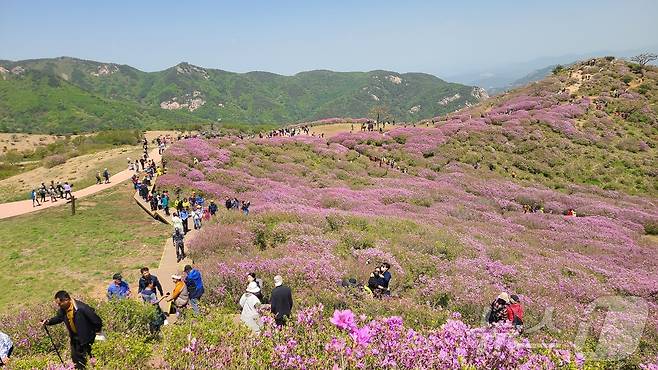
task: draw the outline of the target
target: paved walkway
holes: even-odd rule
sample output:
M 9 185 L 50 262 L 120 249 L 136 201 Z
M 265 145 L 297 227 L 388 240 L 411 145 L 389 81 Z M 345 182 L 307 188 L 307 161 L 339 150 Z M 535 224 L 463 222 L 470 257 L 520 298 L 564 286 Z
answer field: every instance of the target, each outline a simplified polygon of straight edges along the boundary
M 50 201 L 42 203 L 41 206 L 33 207 L 32 202 L 29 198 L 28 200 L 18 201 L 0 204 L 0 219 L 3 219 L 25 214 L 42 210 L 47 208 L 69 204 L 67 201 L 60 199 L 56 202 L 52 202 Z M 112 187 L 126 180 L 130 179 L 135 172 L 130 170 L 126 169 L 110 177 L 110 184 L 95 184 L 83 189 L 72 191 L 77 200 Z M 156 163 L 160 162 L 161 157 L 158 153 L 158 149 L 156 148 L 149 153 L 151 159 L 155 159 Z
M 176 251 L 174 246 L 172 237 L 173 231 L 173 226 L 171 220 L 171 216 L 168 216 L 161 210 L 154 212 L 150 210 L 150 205 L 145 201 L 135 192 L 134 198 L 138 204 L 150 215 L 155 218 L 172 226 L 170 232 L 167 236 L 164 246 L 158 269 L 152 272 L 159 279 L 165 293 L 173 291 L 174 285 L 170 275 L 182 275 L 183 269 L 186 264 L 191 264 L 191 260 L 187 257 L 183 260 L 177 263 Z M 185 247 L 187 253 L 188 251 L 188 242 L 201 230 L 194 230 L 192 220 L 189 220 L 191 229 L 185 236 Z M 165 303 L 163 299 L 161 306 L 165 310 Z

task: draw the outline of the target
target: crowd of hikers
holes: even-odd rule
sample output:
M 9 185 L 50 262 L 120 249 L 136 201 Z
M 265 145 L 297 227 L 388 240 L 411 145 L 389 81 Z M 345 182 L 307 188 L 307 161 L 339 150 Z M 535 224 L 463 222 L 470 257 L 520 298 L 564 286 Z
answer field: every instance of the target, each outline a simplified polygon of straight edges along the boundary
M 30 197 L 33 207 L 36 207 L 48 201 L 55 202 L 62 199 L 69 200 L 72 196 L 72 189 L 73 185 L 68 182 L 64 182 L 64 183 L 51 181 L 49 186 L 42 182 L 40 187 L 32 189 L 30 193 Z
M 138 159 L 134 161 L 127 157 L 128 169 L 137 173 L 132 179 L 137 191 L 144 183 L 149 184 L 154 174 L 162 174 L 164 170 L 164 164 L 159 167 L 155 165 L 155 161 L 149 159 L 148 148 L 148 141 L 145 137 L 142 141 L 143 155 Z M 63 183 L 59 181 L 55 184 L 55 181 L 51 181 L 49 185 L 42 182 L 40 186 L 32 189 L 29 193 L 29 198 L 32 202 L 33 207 L 37 207 L 48 201 L 52 202 L 56 202 L 61 199 L 69 200 L 72 196 L 72 192 L 73 184 L 67 181 Z M 95 175 L 96 184 L 109 184 L 110 180 L 111 174 L 108 168 L 104 168 L 103 171 L 97 171 Z M 153 140 L 158 148 L 159 154 L 162 154 L 166 148 L 166 144 L 172 140 L 167 136 L 160 136 Z M 138 175 L 140 171 L 144 171 L 147 174 L 141 180 Z
M 201 272 L 188 264 L 184 268 L 181 274 L 175 274 L 171 276 L 174 288 L 172 292 L 165 293 L 158 277 L 152 274 L 147 266 L 140 269 L 140 278 L 138 282 L 138 286 L 137 297 L 146 303 L 153 304 L 157 304 L 164 298 L 170 306 L 166 313 L 180 316 L 187 307 L 191 307 L 195 314 L 200 314 L 199 302 L 205 291 Z M 108 300 L 119 300 L 131 298 L 133 294 L 129 284 L 125 281 L 120 273 L 113 274 L 113 276 L 106 293 Z
M 367 121 L 361 123 L 360 131 L 364 132 L 368 131 L 369 132 L 377 131 L 378 130 L 381 134 L 385 128 L 386 124 L 391 124 L 391 123 L 392 122 L 385 121 L 380 122 L 380 121 L 367 120 Z M 353 124 L 350 131 L 354 131 L 354 125 Z M 395 124 L 395 120 L 392 123 Z
M 196 315 L 200 315 L 199 302 L 204 292 L 204 288 L 201 273 L 190 265 L 186 265 L 181 275 L 171 275 L 174 286 L 173 292 L 165 292 L 158 278 L 150 273 L 148 266 L 140 269 L 141 276 L 138 282 L 138 299 L 155 307 L 157 314 L 149 326 L 152 332 L 157 332 L 162 325 L 166 325 L 168 315 L 174 315 L 180 320 L 189 305 Z M 85 369 L 89 358 L 93 357 L 92 346 L 96 340 L 105 340 L 102 320 L 92 307 L 77 299 L 73 299 L 67 291 L 62 290 L 55 293 L 54 300 L 59 309 L 54 317 L 39 321 L 52 341 L 47 327 L 64 323 L 69 335 L 71 359 L 77 369 Z M 240 316 L 241 321 L 255 333 L 259 333 L 262 327 L 261 310 L 270 310 L 277 326 L 283 326 L 290 319 L 293 306 L 292 290 L 284 284 L 281 275 L 274 276 L 274 286 L 268 301 L 262 294 L 263 281 L 257 278 L 255 273 L 249 273 L 247 277 L 247 287 L 238 302 L 242 309 Z M 112 281 L 107 289 L 108 300 L 118 300 L 129 299 L 132 293 L 129 285 L 118 272 L 112 276 Z M 11 337 L 0 331 L 0 367 L 9 364 L 14 347 Z M 160 308 L 160 303 L 164 298 L 170 306 L 164 311 Z M 63 362 L 55 343 L 52 342 L 57 354 Z

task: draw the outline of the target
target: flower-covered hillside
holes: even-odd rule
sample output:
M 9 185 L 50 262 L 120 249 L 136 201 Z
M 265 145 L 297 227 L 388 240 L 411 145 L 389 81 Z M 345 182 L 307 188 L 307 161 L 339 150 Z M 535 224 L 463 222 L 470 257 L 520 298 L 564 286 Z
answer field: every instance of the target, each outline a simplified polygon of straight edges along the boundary
M 422 134 L 411 126 L 391 131 L 386 137 L 376 137 L 365 133 L 357 135 L 345 134 L 332 140 L 370 156 L 392 158 L 401 168 L 410 170 L 421 167 L 436 171 L 455 161 L 475 167 L 486 167 L 504 177 L 541 183 L 551 188 L 566 189 L 571 184 L 590 184 L 608 190 L 618 190 L 633 194 L 658 195 L 658 68 L 649 66 L 640 71 L 638 65 L 611 58 L 601 58 L 577 64 L 562 70 L 544 80 L 516 90 L 457 113 L 421 122 L 414 126 L 429 128 Z
M 243 292 L 246 273 L 257 272 L 268 284 L 274 274 L 282 274 L 294 291 L 300 307 L 321 303 L 330 308 L 348 308 L 374 316 L 398 315 L 415 328 L 432 328 L 446 321 L 446 311 L 459 311 L 466 322 L 477 325 L 484 310 L 500 290 L 519 293 L 526 309 L 526 322 L 529 328 L 548 319 L 553 323 L 543 330 L 527 334 L 532 339 L 550 337 L 572 340 L 589 303 L 605 295 L 637 296 L 647 301 L 652 312 L 643 337 L 642 357 L 656 352 L 658 272 L 658 244 L 654 234 L 658 211 L 654 199 L 572 185 L 566 192 L 506 179 L 484 165 L 477 168 L 456 161 L 434 169 L 408 162 L 406 171 L 362 153 L 383 148 L 378 144 L 389 136 L 374 133 L 369 140 L 352 147 L 347 136 L 335 143 L 308 136 L 242 140 L 231 137 L 209 141 L 187 140 L 179 143 L 167 154 L 172 171 L 158 180 L 160 188 L 194 190 L 222 202 L 225 195 L 251 201 L 252 213 L 247 217 L 226 211 L 218 224 L 208 226 L 189 245 L 193 258 L 208 277 L 208 301 L 235 309 L 238 296 Z M 366 299 L 357 291 L 341 287 L 341 280 L 353 277 L 363 284 L 375 264 L 386 261 L 392 264 L 394 297 L 383 302 Z M 433 134 L 432 128 L 408 128 L 399 149 L 414 153 L 416 143 Z M 543 207 L 544 213 L 523 213 L 529 207 Z M 575 208 L 579 217 L 565 217 L 564 212 Z M 193 152 L 200 158 L 197 166 L 189 161 Z M 594 315 L 595 327 L 600 327 L 602 316 Z M 204 161 L 213 161 L 217 165 L 205 166 Z

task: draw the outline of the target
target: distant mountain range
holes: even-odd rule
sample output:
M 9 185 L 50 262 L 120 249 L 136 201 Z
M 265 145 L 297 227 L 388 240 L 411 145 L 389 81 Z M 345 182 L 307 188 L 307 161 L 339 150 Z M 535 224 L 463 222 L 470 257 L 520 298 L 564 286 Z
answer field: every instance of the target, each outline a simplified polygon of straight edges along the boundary
M 417 73 L 400 74 L 387 71 L 355 72 L 336 72 L 320 70 L 299 73 L 293 76 L 286 76 L 265 72 L 234 73 L 221 70 L 204 68 L 185 63 L 157 72 L 145 72 L 129 66 L 64 57 L 18 61 L 0 61 L 0 131 L 69 133 L 119 127 L 167 127 L 209 122 L 286 123 L 334 117 L 366 117 L 375 106 L 385 106 L 393 119 L 400 121 L 414 121 L 447 113 L 474 104 L 487 97 L 486 92 L 477 87 L 447 82 L 429 74 Z
M 501 93 L 516 87 L 522 86 L 530 82 L 538 81 L 549 75 L 553 68 L 557 65 L 570 65 L 576 62 L 592 58 L 601 57 L 610 55 L 622 58 L 627 58 L 645 52 L 658 52 L 658 44 L 642 49 L 618 50 L 603 50 L 585 53 L 575 53 L 556 56 L 550 56 L 537 58 L 528 61 L 511 63 L 487 69 L 477 70 L 467 73 L 456 74 L 447 76 L 449 80 L 469 85 L 479 86 L 486 90 L 490 95 Z

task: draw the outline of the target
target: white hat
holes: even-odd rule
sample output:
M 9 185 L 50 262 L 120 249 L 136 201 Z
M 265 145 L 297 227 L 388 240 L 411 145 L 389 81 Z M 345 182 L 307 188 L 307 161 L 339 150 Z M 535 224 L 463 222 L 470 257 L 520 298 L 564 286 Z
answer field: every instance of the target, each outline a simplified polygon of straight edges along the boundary
M 255 281 L 253 281 L 249 283 L 246 289 L 247 292 L 254 293 L 254 294 L 260 292 L 260 289 L 258 285 Z
M 511 302 L 510 301 L 510 297 L 508 293 L 504 292 L 502 292 L 498 297 L 498 299 L 501 299 L 507 303 Z
M 176 280 L 180 280 L 183 278 L 179 275 L 175 275 L 175 274 L 171 276 L 173 280 L 174 279 Z

